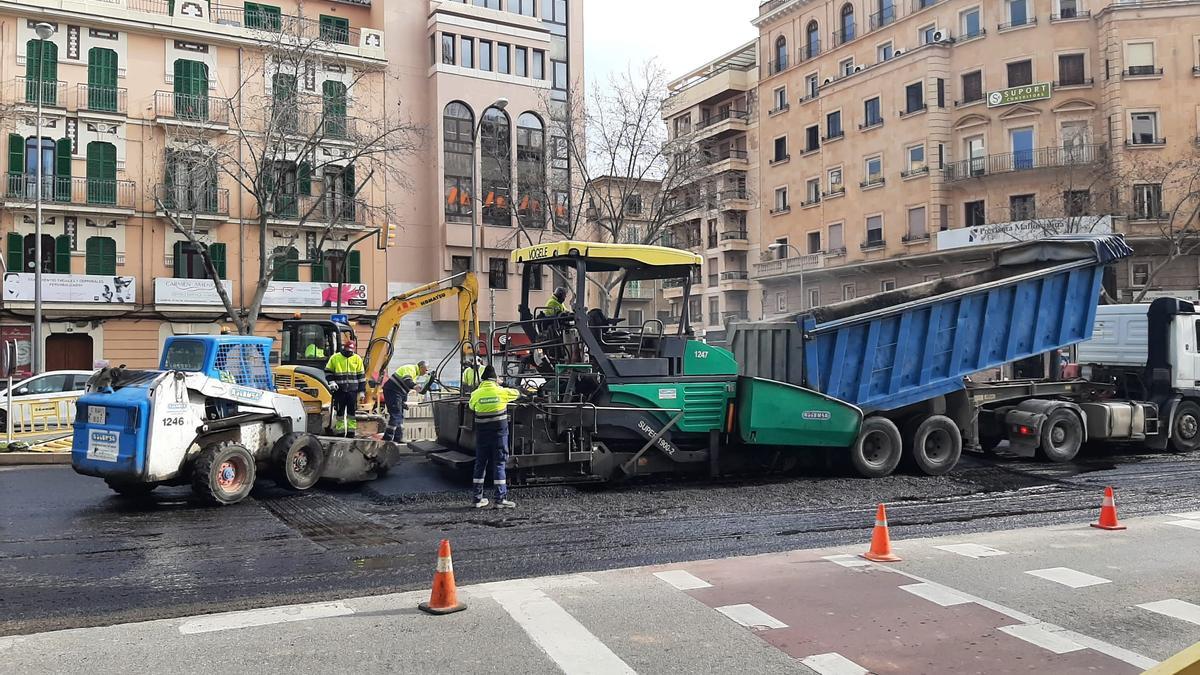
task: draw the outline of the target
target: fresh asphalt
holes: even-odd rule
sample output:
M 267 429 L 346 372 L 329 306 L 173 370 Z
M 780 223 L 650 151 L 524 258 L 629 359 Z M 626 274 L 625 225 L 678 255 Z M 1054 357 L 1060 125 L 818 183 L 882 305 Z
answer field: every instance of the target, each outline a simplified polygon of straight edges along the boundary
M 385 479 L 360 487 L 326 488 L 295 496 L 262 483 L 251 501 L 215 510 L 194 506 L 183 488 L 160 489 L 149 502 L 130 502 L 117 498 L 98 480 L 75 475 L 68 467 L 0 468 L 0 636 L 428 588 L 439 538 L 450 538 L 460 584 L 790 550 L 866 543 L 877 502 L 886 502 L 894 539 L 953 535 L 1086 521 L 1097 513 L 1104 485 L 1115 486 L 1121 517 L 1200 511 L 1200 455 L 1117 454 L 1055 466 L 1012 458 L 967 457 L 951 475 L 935 478 L 899 474 L 879 481 L 835 476 L 648 483 L 610 487 L 544 487 L 515 490 L 516 511 L 470 510 L 463 485 L 412 456 Z

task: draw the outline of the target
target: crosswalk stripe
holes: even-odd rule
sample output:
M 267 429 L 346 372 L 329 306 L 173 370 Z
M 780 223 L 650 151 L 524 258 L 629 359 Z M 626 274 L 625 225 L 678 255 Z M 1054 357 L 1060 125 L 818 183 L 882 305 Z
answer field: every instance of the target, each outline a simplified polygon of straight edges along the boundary
M 178 626 L 178 631 L 183 634 L 196 634 L 269 625 L 275 624 L 341 616 L 353 614 L 354 610 L 341 602 L 295 605 L 216 614 L 204 616 L 186 621 Z
M 1162 615 L 1200 625 L 1200 605 L 1176 599 L 1168 599 L 1159 601 L 1137 605 L 1137 607 Z
M 871 565 L 872 563 L 857 556 L 849 554 L 839 554 L 837 555 L 824 556 L 823 559 L 841 566 L 853 568 L 856 567 L 866 567 Z
M 1000 631 L 1050 651 L 1056 654 L 1063 654 L 1085 649 L 1083 646 L 1057 632 L 1053 632 L 1037 624 L 1018 624 L 1009 626 L 999 627 Z
M 654 573 L 654 576 L 680 590 L 689 590 L 712 587 L 711 584 L 699 578 L 684 570 L 670 570 L 668 571 Z
M 807 657 L 801 660 L 802 664 L 821 675 L 866 675 L 869 671 L 843 656 L 837 653 L 827 653 Z
M 635 671 L 569 613 L 543 592 L 532 588 L 516 588 L 494 592 L 492 596 L 526 632 L 529 636 L 566 675 L 605 675 L 610 674 L 635 675 Z
M 934 548 L 957 554 L 963 556 L 973 558 L 978 558 L 1007 555 L 1007 552 L 983 545 L 967 543 L 969 544 L 956 544 L 936 546 Z
M 1200 530 L 1200 520 L 1184 519 L 1186 520 L 1169 521 L 1167 524 L 1183 527 L 1191 529 Z
M 952 606 L 970 603 L 972 601 L 949 588 L 936 583 L 918 583 L 898 587 L 900 589 L 918 596 L 944 607 Z
M 1064 567 L 1058 567 L 1027 571 L 1024 573 L 1058 583 L 1075 589 L 1102 584 L 1111 583 L 1111 581 L 1100 577 Z
M 719 612 L 742 625 L 755 630 L 788 628 L 787 624 L 782 622 L 750 604 L 739 604 L 719 607 L 714 608 Z
M 1168 514 L 1173 517 L 1191 520 L 1200 520 L 1200 511 L 1192 511 L 1194 512 L 1178 513 Z

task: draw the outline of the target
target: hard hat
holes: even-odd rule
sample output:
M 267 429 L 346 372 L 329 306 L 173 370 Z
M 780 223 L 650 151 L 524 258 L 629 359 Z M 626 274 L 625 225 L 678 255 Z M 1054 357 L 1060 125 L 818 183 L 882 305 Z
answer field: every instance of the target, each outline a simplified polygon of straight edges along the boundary
M 565 286 L 559 286 L 554 289 L 553 293 L 554 297 L 560 301 L 564 300 L 566 296 L 568 291 Z

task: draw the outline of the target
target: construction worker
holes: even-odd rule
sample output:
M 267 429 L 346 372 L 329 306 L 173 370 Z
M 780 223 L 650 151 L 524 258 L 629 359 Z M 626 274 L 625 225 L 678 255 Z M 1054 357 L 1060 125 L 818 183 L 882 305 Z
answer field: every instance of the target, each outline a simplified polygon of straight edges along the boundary
M 325 350 L 315 342 L 311 342 L 305 350 L 304 357 L 308 359 L 319 358 L 325 358 Z
M 347 344 L 330 357 L 325 367 L 326 376 L 332 393 L 335 419 L 333 427 L 334 433 L 349 437 L 354 436 L 357 430 L 357 422 L 355 416 L 358 397 L 365 395 L 366 381 L 364 364 L 361 357 L 355 352 L 351 344 Z
M 404 439 L 402 427 L 409 393 L 414 390 L 421 391 L 421 387 L 416 380 L 427 373 L 428 369 L 426 361 L 422 360 L 414 365 L 403 365 L 394 372 L 383 385 L 384 402 L 388 413 L 387 425 L 381 440 L 388 441 L 400 442 Z
M 552 295 L 548 301 L 543 316 L 552 317 L 568 312 L 568 308 L 565 304 L 567 293 L 567 288 L 563 286 L 555 288 Z
M 492 468 L 497 508 L 515 508 L 515 503 L 508 499 L 505 472 L 507 458 L 509 429 L 507 408 L 508 404 L 520 395 L 516 389 L 503 387 L 498 383 L 496 369 L 491 365 L 487 365 L 482 374 L 483 380 L 471 395 L 469 406 L 474 414 L 476 457 L 473 476 L 473 502 L 475 509 L 489 506 L 489 500 L 484 497 L 484 486 L 489 464 Z
M 484 366 L 484 361 L 480 358 L 471 359 L 469 358 L 463 361 L 461 380 L 463 390 L 470 390 L 476 387 L 480 382 Z

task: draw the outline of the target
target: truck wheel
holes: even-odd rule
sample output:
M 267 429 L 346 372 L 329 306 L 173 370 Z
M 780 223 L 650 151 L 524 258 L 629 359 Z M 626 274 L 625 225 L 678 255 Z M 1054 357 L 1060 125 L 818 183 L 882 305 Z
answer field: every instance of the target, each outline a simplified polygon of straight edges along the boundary
M 301 491 L 309 489 L 315 485 L 323 472 L 326 457 L 324 450 L 315 437 L 307 434 L 292 433 L 284 436 L 276 442 L 272 455 L 272 462 L 275 468 L 273 479 L 282 487 Z
M 107 486 L 122 497 L 133 499 L 148 497 L 157 486 L 155 483 L 144 483 L 130 482 L 111 479 L 104 479 Z
M 240 444 L 229 442 L 211 444 L 203 450 L 195 462 L 192 477 L 193 491 L 198 498 L 210 505 L 227 505 L 236 503 L 248 496 L 254 485 L 256 474 L 255 461 L 247 449 Z
M 1192 401 L 1181 401 L 1176 408 L 1171 428 L 1172 432 L 1170 440 L 1172 451 L 1181 453 L 1190 452 L 1200 449 L 1200 405 Z
M 900 433 L 895 424 L 887 418 L 874 416 L 864 419 L 859 435 L 850 451 L 850 461 L 855 471 L 862 477 L 871 478 L 883 477 L 892 473 L 901 459 L 902 451 L 902 441 Z
M 1059 408 L 1050 413 L 1041 426 L 1040 442 L 1037 452 L 1038 457 L 1044 460 L 1057 463 L 1069 462 L 1078 454 L 1083 442 L 1083 429 L 1079 417 L 1071 411 L 1063 408 Z
M 912 463 L 924 474 L 932 476 L 940 476 L 950 471 L 957 463 L 962 453 L 962 439 L 960 430 L 951 418 L 941 415 L 932 415 L 919 424 L 912 436 L 909 451 Z

